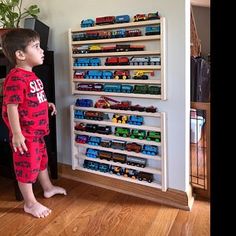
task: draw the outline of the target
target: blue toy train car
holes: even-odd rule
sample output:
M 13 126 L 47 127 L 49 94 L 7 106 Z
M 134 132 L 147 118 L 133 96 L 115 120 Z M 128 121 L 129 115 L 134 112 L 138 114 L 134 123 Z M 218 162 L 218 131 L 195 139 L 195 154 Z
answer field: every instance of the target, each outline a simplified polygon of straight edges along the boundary
M 129 15 L 118 15 L 120 16 L 116 16 L 115 19 L 115 23 L 126 23 L 130 22 L 130 18 Z
M 157 146 L 147 145 L 143 145 L 142 153 L 144 154 L 153 156 L 158 155 L 159 151 Z
M 85 107 L 93 107 L 93 100 L 89 99 L 77 99 L 75 104 L 76 106 Z
M 92 19 L 85 19 L 87 20 L 82 20 L 81 23 L 81 27 L 83 28 L 87 27 L 91 27 L 95 25 L 95 21 Z
M 160 25 L 156 25 L 158 26 L 149 26 L 145 27 L 145 35 L 160 35 Z

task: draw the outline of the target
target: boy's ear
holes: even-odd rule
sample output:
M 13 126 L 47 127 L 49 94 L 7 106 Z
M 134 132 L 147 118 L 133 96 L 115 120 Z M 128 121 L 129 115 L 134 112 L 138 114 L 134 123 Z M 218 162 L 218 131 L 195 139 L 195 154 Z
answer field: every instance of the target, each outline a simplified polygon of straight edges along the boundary
M 24 52 L 20 50 L 17 50 L 15 53 L 16 59 L 20 60 L 24 60 L 25 58 Z

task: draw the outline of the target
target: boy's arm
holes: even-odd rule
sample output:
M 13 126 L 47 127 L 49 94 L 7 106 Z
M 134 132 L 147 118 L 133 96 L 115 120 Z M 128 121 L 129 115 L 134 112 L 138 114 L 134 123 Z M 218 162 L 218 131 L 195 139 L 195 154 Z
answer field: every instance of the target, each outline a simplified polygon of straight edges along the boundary
M 24 151 L 28 151 L 28 150 L 25 143 L 25 138 L 22 133 L 19 120 L 18 108 L 18 104 L 8 104 L 7 107 L 7 112 L 10 125 L 13 136 L 12 141 L 13 148 L 16 153 L 17 149 L 23 154 L 23 149 Z

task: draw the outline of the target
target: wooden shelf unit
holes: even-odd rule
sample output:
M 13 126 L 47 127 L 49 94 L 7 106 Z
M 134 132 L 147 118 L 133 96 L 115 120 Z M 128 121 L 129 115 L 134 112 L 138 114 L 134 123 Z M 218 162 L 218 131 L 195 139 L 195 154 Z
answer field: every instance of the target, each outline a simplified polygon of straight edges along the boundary
M 167 100 L 166 88 L 165 69 L 166 60 L 165 57 L 165 18 L 163 17 L 159 20 L 154 20 L 128 23 L 99 26 L 75 29 L 69 29 L 70 78 L 71 82 L 71 90 L 76 100 L 81 95 L 89 97 L 94 96 L 126 97 L 132 101 L 132 98 L 150 99 L 150 105 L 156 106 L 156 100 Z M 70 111 L 71 115 L 71 127 L 72 169 L 104 176 L 134 183 L 160 189 L 163 191 L 167 191 L 166 150 L 166 116 L 165 112 L 158 112 L 154 113 L 125 110 L 118 110 L 89 107 L 80 107 L 71 105 Z M 133 28 L 139 28 L 144 31 L 145 26 L 160 24 L 161 31 L 160 35 L 156 35 L 133 37 L 109 39 L 88 40 L 78 41 L 72 41 L 72 35 L 77 33 L 95 30 L 105 30 Z M 111 56 L 158 56 L 161 58 L 161 65 L 136 65 L 114 66 L 106 66 L 102 64 L 101 66 L 74 66 L 74 60 L 78 58 L 87 58 L 94 57 L 103 58 Z M 99 137 L 105 140 L 117 140 L 129 142 L 135 142 L 142 145 L 151 145 L 156 146 L 160 149 L 158 155 L 153 156 L 145 154 L 116 149 L 77 143 L 76 142 L 76 135 L 86 135 L 95 137 Z M 74 70 L 86 71 L 87 70 L 128 70 L 132 73 L 133 70 L 154 70 L 159 75 L 147 80 L 139 80 L 129 79 L 125 80 L 107 79 L 78 79 L 74 78 Z M 116 92 L 90 91 L 82 91 L 76 90 L 76 85 L 81 83 L 100 83 L 104 84 L 109 83 L 129 84 L 133 85 L 138 84 L 159 85 L 161 88 L 161 95 L 151 94 L 120 93 Z M 83 119 L 75 119 L 74 114 L 75 110 L 86 111 L 91 111 L 102 112 L 112 114 L 136 115 L 151 119 L 158 119 L 157 125 L 148 125 L 148 123 L 140 126 L 127 124 L 114 123 L 110 121 L 103 121 Z M 121 43 L 125 43 L 140 42 L 145 45 L 148 44 L 159 44 L 159 49 L 154 50 L 115 52 L 95 53 L 72 53 L 73 47 L 83 45 Z M 148 173 L 154 174 L 154 181 L 150 183 L 130 178 L 88 169 L 83 167 L 83 160 L 90 160 L 111 165 L 118 166 Z M 143 168 L 111 161 L 102 160 L 98 158 L 90 158 L 85 155 L 87 147 L 89 148 L 127 155 L 147 159 L 147 166 Z M 150 131 L 156 131 L 161 133 L 161 142 L 135 139 L 128 137 L 121 137 L 114 135 L 114 127 L 122 127 L 126 128 Z M 111 126 L 113 133 L 109 135 L 74 130 L 74 126 L 79 123 L 103 125 L 104 126 Z

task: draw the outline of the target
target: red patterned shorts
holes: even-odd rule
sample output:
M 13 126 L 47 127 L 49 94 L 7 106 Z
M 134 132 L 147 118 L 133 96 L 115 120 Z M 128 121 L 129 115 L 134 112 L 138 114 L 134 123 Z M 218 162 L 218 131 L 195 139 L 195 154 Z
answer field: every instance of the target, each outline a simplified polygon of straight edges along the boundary
M 47 167 L 48 161 L 48 157 L 45 142 L 43 137 L 25 137 L 26 139 L 25 143 L 28 149 L 28 151 L 21 154 L 17 149 L 16 153 L 12 148 L 13 154 L 13 160 L 15 173 L 17 181 L 24 183 L 34 183 L 38 177 L 39 171 L 45 170 Z

